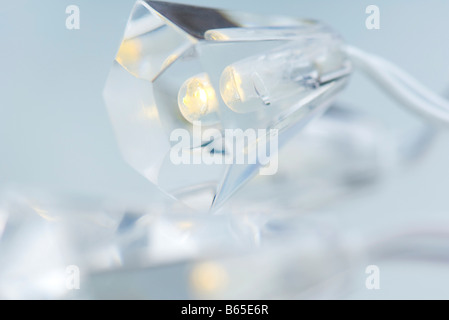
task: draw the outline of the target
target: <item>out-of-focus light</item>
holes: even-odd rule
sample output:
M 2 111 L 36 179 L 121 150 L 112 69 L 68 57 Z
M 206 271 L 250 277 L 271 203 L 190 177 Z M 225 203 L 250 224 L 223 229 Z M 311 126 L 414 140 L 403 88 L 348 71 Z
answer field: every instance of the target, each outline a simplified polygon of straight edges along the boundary
M 141 42 L 137 39 L 131 39 L 133 40 L 128 40 L 123 42 L 121 45 L 117 54 L 116 60 L 122 65 L 126 65 L 135 63 L 139 58 L 141 53 L 142 47 Z
M 192 287 L 196 292 L 205 294 L 212 293 L 224 288 L 228 282 L 228 275 L 224 267 L 217 263 L 208 262 L 204 262 L 199 264 L 195 266 L 191 273 L 190 279 Z

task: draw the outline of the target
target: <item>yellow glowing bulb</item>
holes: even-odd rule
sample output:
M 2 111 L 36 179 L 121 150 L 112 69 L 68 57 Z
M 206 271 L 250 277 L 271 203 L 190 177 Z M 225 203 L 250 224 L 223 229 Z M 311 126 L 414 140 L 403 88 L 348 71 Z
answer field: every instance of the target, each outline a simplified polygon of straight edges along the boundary
M 212 124 L 218 121 L 218 115 L 216 114 L 218 105 L 215 92 L 206 74 L 200 74 L 185 81 L 181 87 L 178 94 L 178 105 L 181 113 L 185 119 L 192 123 L 198 121 L 206 125 Z
M 221 96 L 226 106 L 235 112 L 240 113 L 248 113 L 261 110 L 262 106 L 271 106 L 271 100 L 269 87 L 279 80 L 268 71 L 263 70 L 259 71 L 251 67 L 251 63 L 245 62 L 246 63 L 234 64 L 225 68 L 222 73 L 220 80 L 220 90 Z
M 242 89 L 242 79 L 240 75 L 236 71 L 233 67 L 227 67 L 223 72 L 220 83 L 220 87 L 221 95 L 224 101 L 228 107 L 237 112 L 234 108 L 235 105 L 245 100 L 244 92 Z
M 226 269 L 222 265 L 212 262 L 204 262 L 195 266 L 191 273 L 190 279 L 192 287 L 197 293 L 204 294 L 208 294 L 217 292 L 224 289 L 228 284 L 229 280 L 229 276 Z

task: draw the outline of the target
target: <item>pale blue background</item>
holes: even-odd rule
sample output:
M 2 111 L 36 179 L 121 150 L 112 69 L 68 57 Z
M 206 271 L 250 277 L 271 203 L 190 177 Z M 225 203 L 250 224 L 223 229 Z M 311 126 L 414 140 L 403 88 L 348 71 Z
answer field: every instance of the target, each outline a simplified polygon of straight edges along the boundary
M 124 163 L 119 153 L 102 99 L 102 90 L 134 0 L 96 1 L 79 0 L 3 1 L 0 7 L 0 188 L 32 188 L 93 197 L 118 197 L 129 200 L 141 201 L 164 197 L 157 189 Z M 260 13 L 286 14 L 325 21 L 339 31 L 349 43 L 379 54 L 395 62 L 436 91 L 444 92 L 449 82 L 449 39 L 447 32 L 449 25 L 449 2 L 441 0 L 425 1 L 396 0 L 372 1 L 320 1 L 202 0 L 181 2 Z M 376 188 L 352 200 L 339 203 L 322 214 L 341 221 L 342 226 L 363 232 L 377 232 L 414 220 L 418 221 L 439 218 L 447 222 L 449 214 L 449 135 L 447 129 L 432 146 L 429 154 L 416 165 L 392 177 Z M 364 269 L 360 273 L 360 289 L 351 296 L 358 298 L 449 298 L 449 269 L 444 266 L 420 264 L 391 263 L 382 265 L 382 289 L 373 293 L 364 289 Z M 400 108 L 362 76 L 356 75 L 339 101 L 360 107 L 394 126 L 407 126 L 419 121 Z M 377 4 L 381 10 L 381 30 L 370 31 L 365 28 L 365 7 L 370 4 Z M 71 4 L 79 5 L 81 12 L 81 30 L 70 31 L 65 28 L 65 7 Z

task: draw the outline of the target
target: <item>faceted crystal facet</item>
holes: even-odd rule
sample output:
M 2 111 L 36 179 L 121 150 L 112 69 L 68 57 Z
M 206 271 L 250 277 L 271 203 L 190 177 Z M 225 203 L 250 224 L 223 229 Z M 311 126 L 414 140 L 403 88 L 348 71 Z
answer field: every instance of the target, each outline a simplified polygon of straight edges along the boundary
M 219 206 L 244 183 L 258 172 L 263 163 L 248 137 L 252 133 L 277 131 L 276 135 L 267 134 L 256 139 L 257 145 L 264 144 L 269 145 L 272 139 L 279 139 L 280 146 L 309 121 L 322 113 L 345 84 L 350 72 L 350 64 L 341 49 L 341 40 L 336 34 L 320 23 L 283 17 L 270 17 L 228 12 L 213 9 L 153 1 L 139 1 L 135 6 L 128 23 L 123 40 L 109 75 L 104 93 L 105 99 L 122 153 L 130 165 L 167 193 L 193 206 Z M 231 151 L 225 137 L 228 130 L 240 130 L 245 134 L 235 135 Z M 187 145 L 180 132 L 188 134 L 189 140 Z M 270 157 L 277 156 L 275 150 L 270 150 Z M 213 160 L 205 163 L 204 155 Z M 178 157 L 181 152 L 184 157 L 181 162 Z M 247 159 L 240 162 L 235 159 Z

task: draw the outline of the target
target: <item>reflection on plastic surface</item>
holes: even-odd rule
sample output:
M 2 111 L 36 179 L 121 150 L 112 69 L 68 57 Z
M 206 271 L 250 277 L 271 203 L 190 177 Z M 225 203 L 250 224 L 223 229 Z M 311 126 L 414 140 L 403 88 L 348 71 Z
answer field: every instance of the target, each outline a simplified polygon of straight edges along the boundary
M 348 294 L 357 267 L 363 266 L 369 257 L 384 260 L 401 258 L 437 261 L 446 258 L 446 231 L 442 228 L 412 230 L 413 225 L 375 238 L 360 235 L 320 219 L 315 212 L 336 200 L 340 200 L 370 187 L 400 165 L 413 160 L 410 156 L 419 151 L 403 153 L 387 130 L 377 123 L 342 108 L 335 108 L 286 146 L 280 158 L 286 160 L 277 176 L 256 178 L 214 215 L 199 213 L 176 201 L 152 202 L 145 206 L 128 205 L 108 198 L 103 200 L 70 198 L 63 196 L 11 190 L 2 194 L 0 205 L 0 297 L 8 299 L 21 298 L 169 298 L 231 299 L 312 298 L 341 298 Z M 80 290 L 68 290 L 66 268 L 73 264 L 81 269 Z

